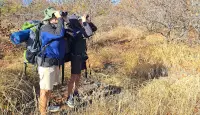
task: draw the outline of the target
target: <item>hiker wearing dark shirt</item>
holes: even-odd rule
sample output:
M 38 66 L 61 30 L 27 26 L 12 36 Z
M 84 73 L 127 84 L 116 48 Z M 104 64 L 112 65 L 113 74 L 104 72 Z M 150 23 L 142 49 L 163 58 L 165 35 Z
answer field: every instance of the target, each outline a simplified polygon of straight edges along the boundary
M 78 16 L 74 15 L 68 17 L 69 19 L 69 26 L 67 30 L 66 30 L 67 32 L 70 44 L 70 52 L 71 70 L 71 75 L 70 79 L 68 83 L 68 94 L 67 92 L 68 97 L 66 103 L 68 106 L 73 108 L 75 106 L 74 102 L 75 97 L 79 97 L 78 89 L 81 75 L 81 70 L 85 69 L 83 67 L 84 62 L 88 59 L 88 57 L 86 51 L 86 38 L 88 38 L 93 35 L 93 32 L 90 26 L 87 22 L 86 17 L 88 15 L 84 15 L 79 21 Z M 73 90 L 74 88 L 74 92 Z

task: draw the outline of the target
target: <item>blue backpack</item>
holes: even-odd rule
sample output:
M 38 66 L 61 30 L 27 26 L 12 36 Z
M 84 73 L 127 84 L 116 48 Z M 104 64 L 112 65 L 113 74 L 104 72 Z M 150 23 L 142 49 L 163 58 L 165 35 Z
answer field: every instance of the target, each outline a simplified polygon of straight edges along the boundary
M 24 60 L 25 58 L 24 65 L 24 75 L 26 76 L 27 63 L 29 63 L 37 66 L 37 60 L 36 60 L 38 55 L 42 54 L 46 48 L 47 47 L 51 44 L 54 40 L 48 42 L 45 46 L 41 47 L 42 45 L 41 46 L 40 34 L 40 30 L 43 24 L 41 21 L 27 21 L 29 22 L 25 22 L 22 26 L 22 30 L 17 32 L 12 33 L 10 37 L 10 41 L 11 40 L 13 44 L 17 45 L 23 43 L 21 42 L 26 42 L 26 50 L 24 52 Z M 62 74 L 62 84 L 64 80 L 64 67 L 63 65 Z
M 36 62 L 36 57 L 40 51 L 41 49 L 41 44 L 39 38 L 39 32 L 42 25 L 43 24 L 39 21 L 38 21 L 32 20 L 34 21 L 29 21 L 25 22 L 22 26 L 22 30 L 17 32 L 12 33 L 10 37 L 11 40 L 13 44 L 17 45 L 23 43 L 21 42 L 26 42 L 27 46 L 27 48 L 24 53 L 25 62 L 32 63 L 30 64 L 35 64 Z

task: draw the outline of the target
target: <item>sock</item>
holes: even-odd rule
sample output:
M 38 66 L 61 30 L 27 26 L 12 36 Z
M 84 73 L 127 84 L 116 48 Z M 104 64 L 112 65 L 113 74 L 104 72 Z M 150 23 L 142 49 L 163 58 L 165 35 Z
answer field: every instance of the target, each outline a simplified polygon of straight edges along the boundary
M 78 91 L 74 91 L 74 96 L 79 96 L 79 95 Z

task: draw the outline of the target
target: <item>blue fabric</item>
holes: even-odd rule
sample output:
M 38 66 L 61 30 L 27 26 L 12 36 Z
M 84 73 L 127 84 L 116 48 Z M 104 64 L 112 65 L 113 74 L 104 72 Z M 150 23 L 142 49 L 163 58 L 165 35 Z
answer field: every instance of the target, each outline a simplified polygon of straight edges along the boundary
M 43 53 L 46 57 L 50 58 L 54 58 L 62 60 L 64 58 L 66 47 L 66 43 L 64 39 L 64 35 L 65 31 L 64 28 L 63 28 L 60 33 L 60 35 L 58 35 L 48 32 L 43 31 L 40 33 L 41 35 L 42 48 L 43 47 L 50 41 L 52 40 L 56 40 L 51 43 L 50 44 L 45 50 Z
M 30 29 L 26 29 L 28 30 L 24 30 L 12 33 L 10 37 L 11 42 L 16 45 L 26 41 L 30 38 L 29 37 Z

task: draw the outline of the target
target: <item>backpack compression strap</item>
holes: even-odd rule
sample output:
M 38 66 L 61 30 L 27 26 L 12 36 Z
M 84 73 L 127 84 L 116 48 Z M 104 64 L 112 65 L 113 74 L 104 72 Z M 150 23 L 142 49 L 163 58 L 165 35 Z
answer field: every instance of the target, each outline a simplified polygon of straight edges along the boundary
M 52 40 L 50 40 L 46 45 L 42 47 L 41 51 L 39 52 L 37 56 L 40 56 L 38 55 L 42 54 L 42 61 L 40 65 L 42 65 L 44 61 L 44 52 L 47 47 L 54 41 L 56 41 L 54 39 Z

